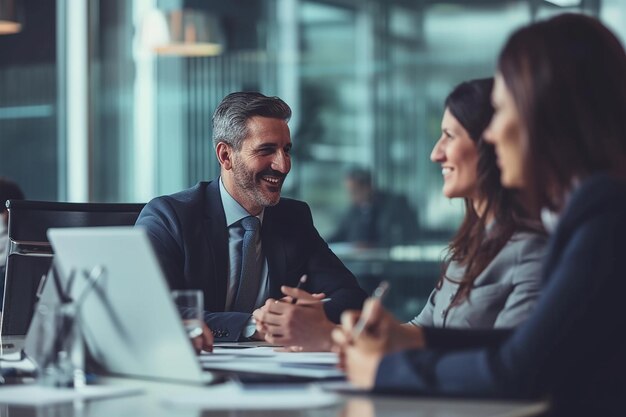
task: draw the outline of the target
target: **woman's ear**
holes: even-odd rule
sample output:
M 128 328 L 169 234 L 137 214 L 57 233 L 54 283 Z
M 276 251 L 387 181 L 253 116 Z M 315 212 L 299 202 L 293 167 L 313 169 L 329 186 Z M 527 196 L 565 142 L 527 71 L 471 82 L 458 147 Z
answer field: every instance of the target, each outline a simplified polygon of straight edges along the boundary
M 228 144 L 224 142 L 219 142 L 216 147 L 216 153 L 218 161 L 224 170 L 229 170 L 232 168 L 232 160 L 233 148 Z

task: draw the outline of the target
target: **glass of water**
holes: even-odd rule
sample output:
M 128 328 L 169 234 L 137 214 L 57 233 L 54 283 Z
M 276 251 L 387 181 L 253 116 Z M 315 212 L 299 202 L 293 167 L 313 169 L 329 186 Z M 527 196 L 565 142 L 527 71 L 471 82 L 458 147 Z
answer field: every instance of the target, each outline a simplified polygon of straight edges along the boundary
M 189 337 L 193 339 L 202 335 L 203 333 L 203 313 L 204 309 L 203 294 L 201 290 L 176 290 L 172 292 L 173 300 L 183 320 L 184 325 Z
M 33 318 L 32 332 L 30 336 L 33 340 L 34 351 L 31 355 L 38 367 L 38 380 L 41 385 L 56 387 L 67 387 L 80 388 L 86 385 L 84 366 L 85 366 L 85 356 L 83 342 L 79 325 L 78 312 L 74 303 L 69 302 L 56 305 L 47 305 L 42 303 L 37 305 Z

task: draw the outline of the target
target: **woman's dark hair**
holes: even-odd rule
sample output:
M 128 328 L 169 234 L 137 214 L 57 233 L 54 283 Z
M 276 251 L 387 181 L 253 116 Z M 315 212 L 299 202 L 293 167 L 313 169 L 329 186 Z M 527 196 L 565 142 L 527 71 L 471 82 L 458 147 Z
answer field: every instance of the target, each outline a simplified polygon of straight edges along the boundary
M 498 69 L 516 105 L 524 131 L 525 145 L 526 182 L 532 210 L 537 211 L 542 207 L 560 210 L 573 182 L 596 172 L 624 173 L 626 149 L 626 54 L 618 39 L 596 19 L 579 14 L 563 14 L 543 22 L 533 24 L 516 31 L 506 43 L 499 58 Z
M 442 276 L 437 284 L 437 288 L 441 287 L 446 274 L 450 262 L 455 261 L 465 267 L 465 273 L 459 283 L 460 289 L 452 305 L 458 304 L 468 297 L 475 280 L 510 239 L 514 232 L 524 229 L 542 230 L 539 226 L 530 222 L 516 196 L 516 191 L 504 189 L 500 182 L 500 171 L 497 165 L 493 146 L 484 140 L 483 133 L 489 124 L 494 111 L 491 102 L 491 92 L 493 88 L 493 78 L 474 80 L 462 83 L 453 89 L 445 101 L 445 106 L 467 132 L 476 145 L 478 154 L 477 171 L 477 187 L 479 198 L 485 202 L 483 214 L 479 215 L 475 209 L 473 199 L 465 198 L 465 217 L 458 231 L 449 245 L 447 258 L 443 266 Z M 492 213 L 494 222 L 489 228 L 486 222 L 487 213 Z

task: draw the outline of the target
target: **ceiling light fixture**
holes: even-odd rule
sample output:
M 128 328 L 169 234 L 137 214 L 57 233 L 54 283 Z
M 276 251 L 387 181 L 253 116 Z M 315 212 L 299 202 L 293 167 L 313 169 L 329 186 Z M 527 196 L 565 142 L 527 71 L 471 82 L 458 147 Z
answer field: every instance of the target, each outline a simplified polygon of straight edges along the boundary
M 217 17 L 207 12 L 194 9 L 181 9 L 170 11 L 166 13 L 153 8 L 145 17 L 142 29 L 142 43 L 155 53 L 162 55 L 187 56 L 212 56 L 221 54 L 224 49 L 225 38 L 219 21 Z
M 545 1 L 560 7 L 568 7 L 579 6 L 581 2 L 581 0 L 543 0 Z
M 17 17 L 17 6 L 15 0 L 0 0 L 0 34 L 14 34 L 20 32 L 22 28 L 22 26 Z

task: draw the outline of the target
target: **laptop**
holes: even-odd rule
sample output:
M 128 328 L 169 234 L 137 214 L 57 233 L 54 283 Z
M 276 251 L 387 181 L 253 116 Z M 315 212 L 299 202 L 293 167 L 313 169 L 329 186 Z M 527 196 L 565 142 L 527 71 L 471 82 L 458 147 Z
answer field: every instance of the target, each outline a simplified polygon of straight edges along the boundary
M 5 280 L 3 303 L 0 313 L 0 357 L 21 351 L 24 346 L 26 332 L 31 318 L 33 307 L 36 297 L 36 288 L 33 288 L 46 273 L 50 266 L 52 258 L 45 250 L 50 249 L 38 244 L 33 244 L 29 247 L 38 250 L 44 249 L 35 256 L 13 253 L 9 257 L 5 274 L 0 278 Z
M 59 284 L 66 289 L 74 300 L 84 296 L 80 309 L 81 328 L 89 353 L 105 371 L 112 374 L 150 379 L 202 384 L 216 382 L 216 375 L 203 370 L 189 340 L 178 312 L 170 295 L 170 291 L 146 233 L 144 229 L 132 227 L 49 228 L 47 235 L 55 251 L 55 267 L 58 273 L 58 282 L 50 274 L 43 287 L 40 303 L 59 303 Z M 31 335 L 39 324 L 35 315 L 26 339 L 26 354 L 37 352 L 37 337 Z

